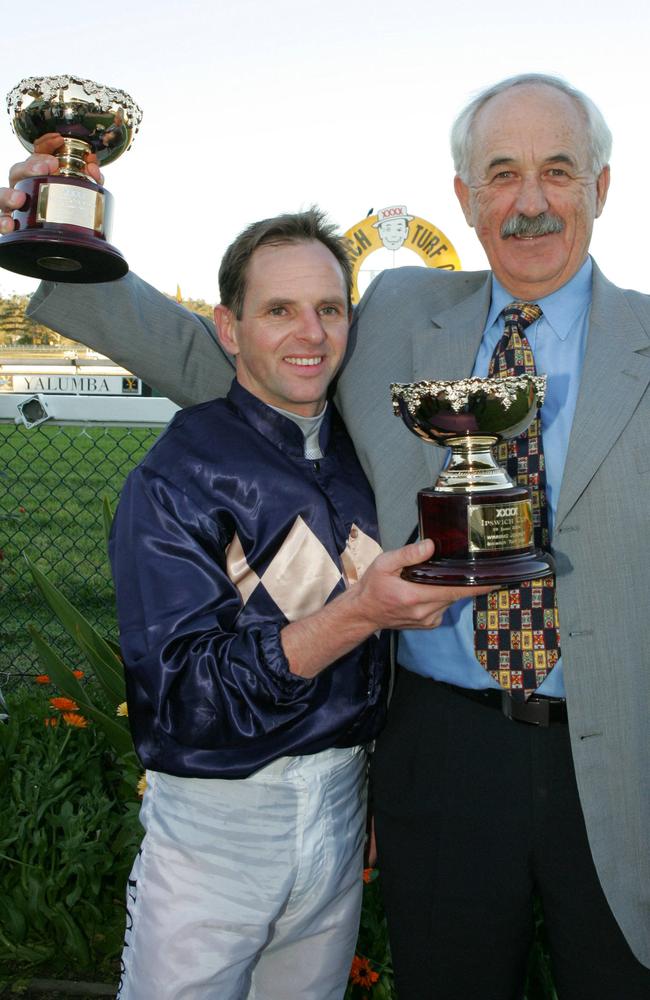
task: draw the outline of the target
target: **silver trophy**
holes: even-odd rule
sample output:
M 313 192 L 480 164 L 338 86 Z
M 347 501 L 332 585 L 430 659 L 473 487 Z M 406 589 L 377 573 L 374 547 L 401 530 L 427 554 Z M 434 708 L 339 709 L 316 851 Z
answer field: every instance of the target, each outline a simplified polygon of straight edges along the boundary
M 410 430 L 425 441 L 451 450 L 435 485 L 418 493 L 420 537 L 433 539 L 436 549 L 430 561 L 405 569 L 402 575 L 410 580 L 429 584 L 502 585 L 548 576 L 555 570 L 552 557 L 534 546 L 531 495 L 527 487 L 515 485 L 493 454 L 493 447 L 526 431 L 544 400 L 546 376 L 521 376 L 498 378 L 471 378 L 455 381 L 425 381 L 391 386 L 394 411 Z
M 125 92 L 73 76 L 65 75 L 25 79 L 8 94 L 7 107 L 15 134 L 26 149 L 31 152 L 56 154 L 60 164 L 58 174 L 21 180 L 15 187 L 27 194 L 25 206 L 12 214 L 17 227 L 13 233 L 0 237 L 0 266 L 12 271 L 43 279 L 84 283 L 114 280 L 128 272 L 128 265 L 120 252 L 109 243 L 113 198 L 106 189 L 92 180 L 85 172 L 87 157 L 93 154 L 100 167 L 109 164 L 129 148 L 143 116 L 140 109 Z

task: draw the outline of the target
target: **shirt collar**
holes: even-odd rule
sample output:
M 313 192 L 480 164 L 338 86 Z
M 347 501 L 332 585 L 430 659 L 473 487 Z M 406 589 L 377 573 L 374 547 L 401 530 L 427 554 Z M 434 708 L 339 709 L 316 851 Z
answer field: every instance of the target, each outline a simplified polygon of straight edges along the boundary
M 565 340 L 578 318 L 590 305 L 592 288 L 592 261 L 589 255 L 583 265 L 568 282 L 549 295 L 537 300 L 547 322 L 561 340 Z M 485 328 L 487 330 L 495 323 L 506 305 L 513 301 L 513 297 L 492 274 L 492 297 Z
M 243 387 L 234 378 L 227 396 L 228 401 L 236 410 L 242 419 L 275 445 L 280 450 L 295 457 L 304 458 L 304 435 L 299 425 L 292 419 L 266 404 Z M 329 441 L 332 417 L 332 406 L 327 403 L 320 430 L 320 445 L 322 453 L 326 454 Z

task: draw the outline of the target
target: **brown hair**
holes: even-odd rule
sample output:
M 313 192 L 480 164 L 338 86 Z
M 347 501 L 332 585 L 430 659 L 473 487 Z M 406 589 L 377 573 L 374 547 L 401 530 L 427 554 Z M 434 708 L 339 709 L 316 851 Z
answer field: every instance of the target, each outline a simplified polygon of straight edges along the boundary
M 231 310 L 237 319 L 241 319 L 245 294 L 248 264 L 255 250 L 262 245 L 279 245 L 310 241 L 319 241 L 333 254 L 341 268 L 346 290 L 348 308 L 351 308 L 352 266 L 344 241 L 322 211 L 316 205 L 303 212 L 282 215 L 252 223 L 243 230 L 225 252 L 220 265 L 218 277 L 221 303 Z

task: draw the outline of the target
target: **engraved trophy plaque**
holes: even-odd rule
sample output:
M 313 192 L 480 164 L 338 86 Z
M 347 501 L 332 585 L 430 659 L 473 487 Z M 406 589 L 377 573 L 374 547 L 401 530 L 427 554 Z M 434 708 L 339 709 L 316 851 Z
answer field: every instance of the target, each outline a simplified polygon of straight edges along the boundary
M 26 78 L 7 95 L 7 106 L 14 131 L 23 146 L 31 152 L 58 155 L 60 165 L 58 174 L 22 179 L 15 187 L 27 194 L 25 205 L 13 213 L 15 232 L 0 237 L 0 267 L 41 279 L 80 283 L 112 281 L 128 272 L 128 265 L 121 253 L 109 243 L 113 198 L 106 189 L 92 180 L 85 172 L 86 157 L 93 153 L 100 167 L 112 162 L 128 149 L 141 121 L 141 111 L 125 92 L 72 76 Z
M 420 536 L 433 539 L 436 548 L 430 561 L 403 569 L 403 577 L 414 582 L 453 585 L 502 585 L 545 577 L 555 572 L 552 556 L 534 546 L 532 504 L 529 488 L 514 484 L 507 473 L 497 462 L 491 448 L 526 431 L 543 401 L 547 377 L 526 375 L 501 378 L 472 378 L 456 381 L 430 381 L 391 385 L 394 411 L 413 433 L 425 441 L 450 449 L 449 457 L 434 486 L 418 493 Z

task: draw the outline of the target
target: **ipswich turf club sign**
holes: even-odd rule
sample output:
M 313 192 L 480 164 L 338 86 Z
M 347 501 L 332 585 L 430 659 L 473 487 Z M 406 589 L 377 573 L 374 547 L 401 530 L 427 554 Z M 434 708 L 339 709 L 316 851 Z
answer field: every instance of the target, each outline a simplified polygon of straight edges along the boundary
M 460 270 L 461 266 L 459 258 L 451 242 L 441 230 L 423 218 L 409 213 L 406 205 L 392 205 L 381 209 L 354 225 L 344 234 L 348 241 L 348 250 L 353 263 L 353 302 L 357 302 L 371 279 L 386 268 L 420 263 L 437 269 Z

